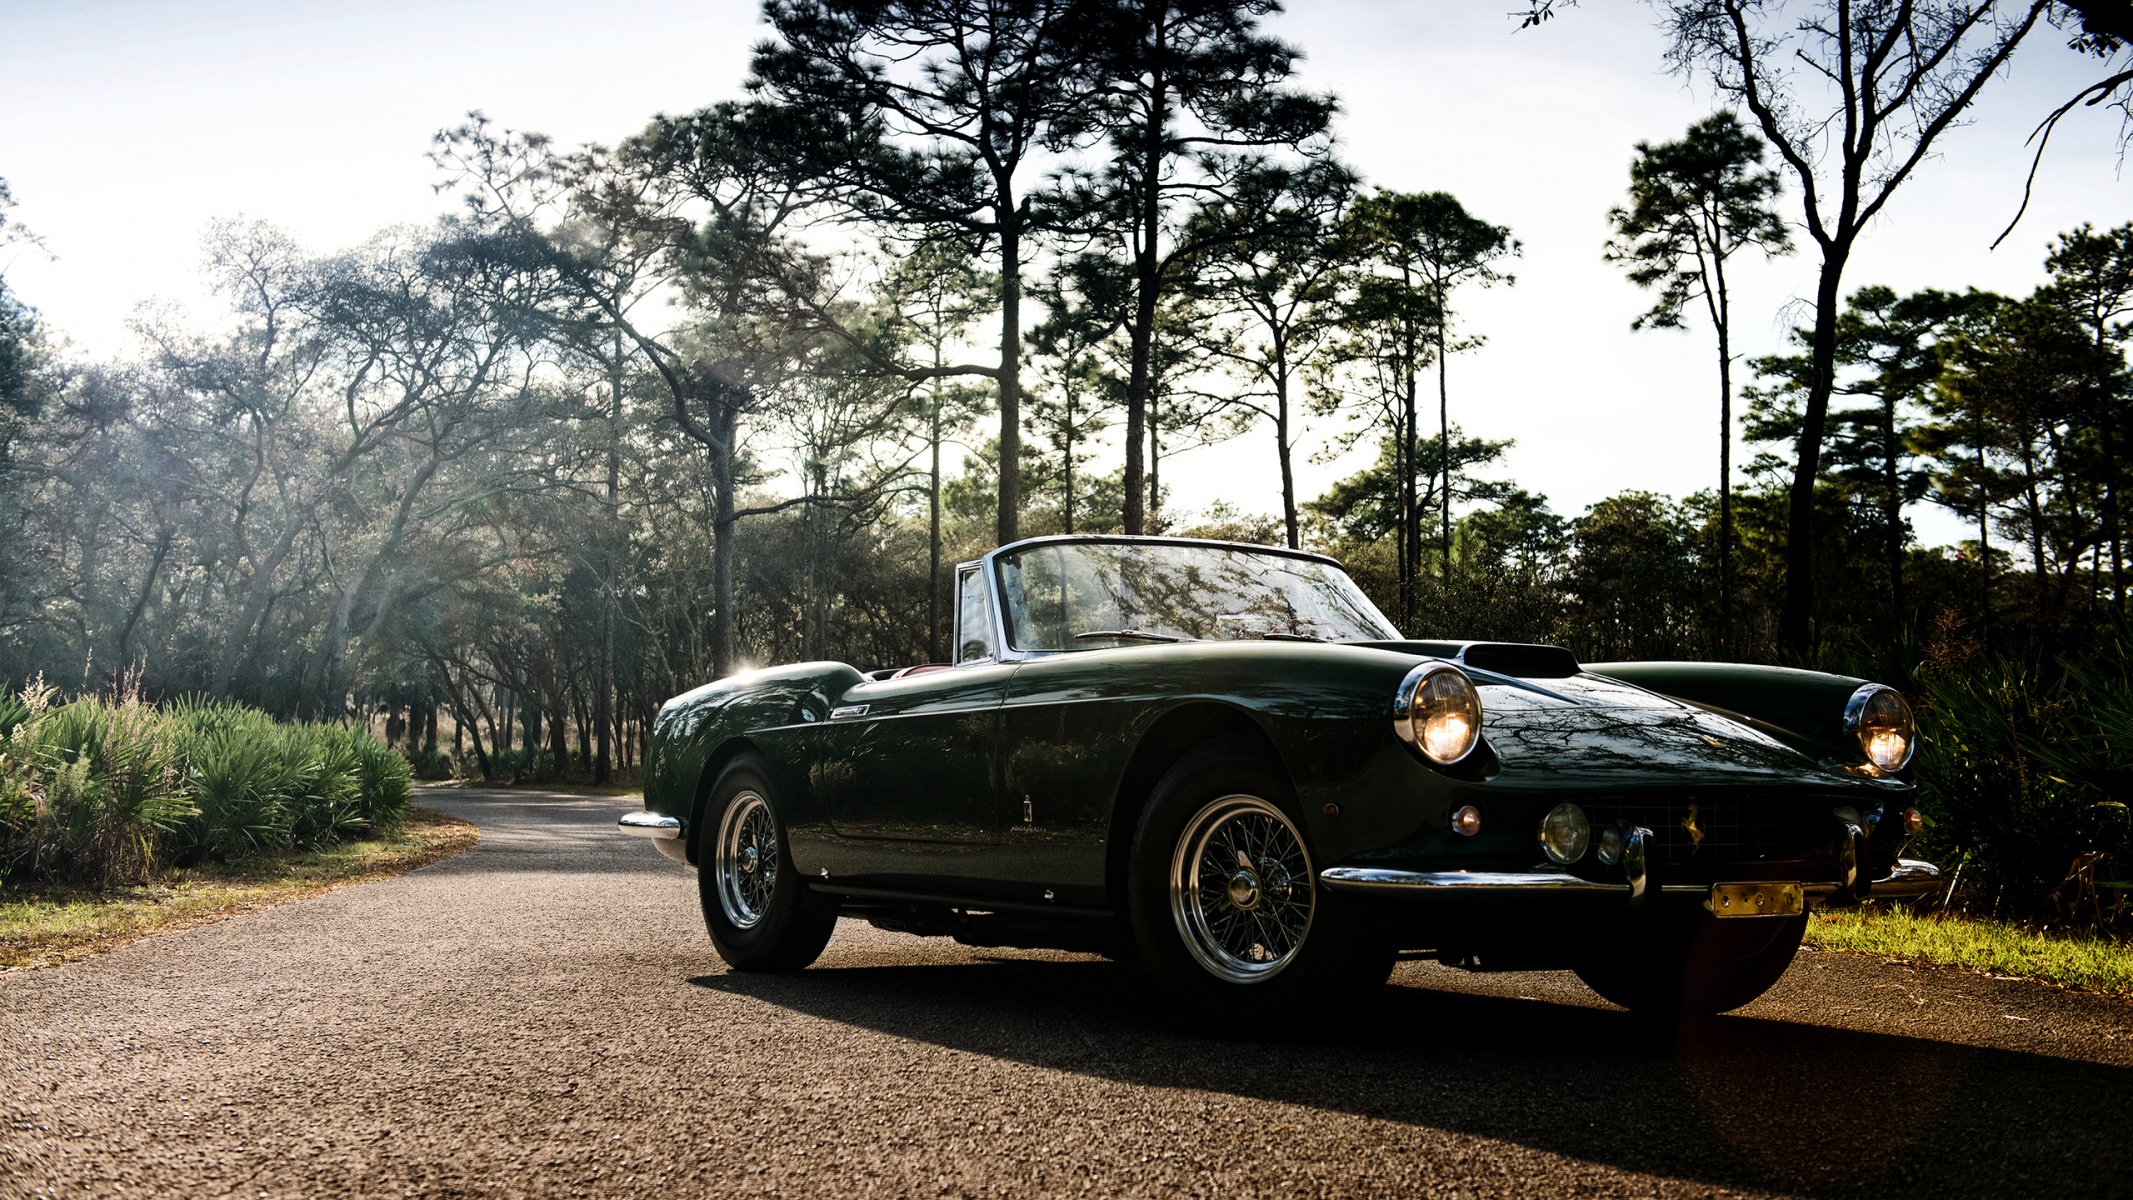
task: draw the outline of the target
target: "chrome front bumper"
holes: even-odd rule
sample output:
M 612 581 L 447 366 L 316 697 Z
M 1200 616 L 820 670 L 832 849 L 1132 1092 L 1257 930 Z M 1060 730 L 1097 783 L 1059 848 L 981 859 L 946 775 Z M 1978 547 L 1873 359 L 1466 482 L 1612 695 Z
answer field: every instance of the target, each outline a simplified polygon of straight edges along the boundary
M 1321 871 L 1320 878 L 1325 885 L 1336 890 L 1392 895 L 1495 893 L 1614 895 L 1627 900 L 1646 890 L 1641 879 L 1631 882 L 1590 881 L 1557 869 L 1504 872 L 1449 870 L 1428 871 L 1373 867 L 1334 867 Z M 1911 898 L 1931 891 L 1939 879 L 1939 868 L 1922 860 L 1900 859 L 1889 876 L 1874 880 L 1867 894 L 1871 898 Z M 1713 884 L 1666 884 L 1656 889 L 1663 894 L 1709 894 Z M 1809 883 L 1801 886 L 1810 899 L 1826 900 L 1839 890 L 1835 883 Z
M 646 811 L 624 813 L 617 821 L 617 826 L 625 833 L 650 839 L 661 854 L 677 861 L 687 862 L 685 837 L 686 823 L 682 818 Z

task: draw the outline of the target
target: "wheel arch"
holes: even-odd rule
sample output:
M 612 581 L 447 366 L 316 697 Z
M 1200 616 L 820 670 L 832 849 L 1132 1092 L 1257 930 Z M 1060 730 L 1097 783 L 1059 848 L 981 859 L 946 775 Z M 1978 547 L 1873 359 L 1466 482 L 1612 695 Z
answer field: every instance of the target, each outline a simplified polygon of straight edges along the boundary
M 752 753 L 761 756 L 761 748 L 750 738 L 743 734 L 726 738 L 710 752 L 700 774 L 690 806 L 685 852 L 690 865 L 698 864 L 698 848 L 706 805 L 711 791 L 719 777 L 736 758 Z
M 1124 887 L 1134 833 L 1156 785 L 1172 764 L 1199 746 L 1224 738 L 1236 738 L 1262 750 L 1269 766 L 1288 777 L 1286 765 L 1270 735 L 1246 710 L 1218 700 L 1193 700 L 1170 708 L 1154 721 L 1135 744 L 1119 782 L 1111 814 L 1105 850 L 1105 891 L 1119 911 L 1124 911 Z

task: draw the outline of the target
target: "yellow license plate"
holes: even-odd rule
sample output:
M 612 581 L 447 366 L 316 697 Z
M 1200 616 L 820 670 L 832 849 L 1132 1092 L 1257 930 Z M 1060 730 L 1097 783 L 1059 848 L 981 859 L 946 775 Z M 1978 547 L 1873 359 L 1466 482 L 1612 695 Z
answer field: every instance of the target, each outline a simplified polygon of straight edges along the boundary
M 1709 910 L 1718 918 L 1789 917 L 1804 912 L 1804 892 L 1800 883 L 1758 883 L 1723 883 L 1713 885 L 1708 903 Z

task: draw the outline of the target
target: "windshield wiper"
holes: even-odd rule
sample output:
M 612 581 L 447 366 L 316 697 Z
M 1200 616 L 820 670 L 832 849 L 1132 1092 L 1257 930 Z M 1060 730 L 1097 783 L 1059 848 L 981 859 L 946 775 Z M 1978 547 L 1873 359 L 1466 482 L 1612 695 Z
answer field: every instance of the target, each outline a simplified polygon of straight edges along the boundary
M 1072 635 L 1075 640 L 1108 638 L 1154 642 L 1173 643 L 1189 640 L 1180 636 L 1133 629 L 1116 629 L 1114 630 L 1093 630 L 1076 633 Z
M 1271 631 L 1260 635 L 1262 640 L 1309 642 L 1323 642 L 1323 638 L 1313 635 L 1289 632 L 1277 632 Z

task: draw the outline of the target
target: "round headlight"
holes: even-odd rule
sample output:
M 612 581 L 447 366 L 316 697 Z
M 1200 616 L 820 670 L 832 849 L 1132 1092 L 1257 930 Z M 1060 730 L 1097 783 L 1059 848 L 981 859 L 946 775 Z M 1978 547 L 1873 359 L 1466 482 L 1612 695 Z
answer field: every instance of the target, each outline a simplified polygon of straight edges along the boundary
M 1482 714 L 1478 693 L 1464 672 L 1448 663 L 1432 662 L 1415 667 L 1402 681 L 1394 706 L 1394 728 L 1399 737 L 1438 765 L 1451 765 L 1464 759 L 1479 742 Z
M 1558 864 L 1569 865 L 1583 856 L 1590 841 L 1591 829 L 1589 818 L 1578 805 L 1565 802 L 1550 810 L 1541 823 L 1539 837 L 1543 850 L 1550 859 Z
M 1857 739 L 1868 762 L 1881 771 L 1891 772 L 1900 770 L 1909 764 L 1916 747 L 1915 728 L 1910 708 L 1897 691 L 1879 684 L 1868 684 L 1855 691 L 1847 703 L 1844 725 Z

